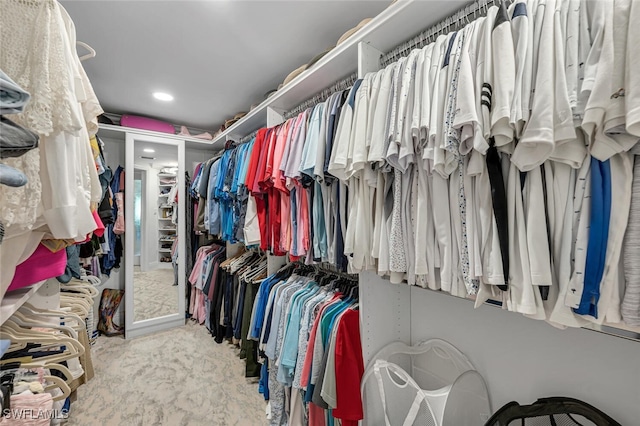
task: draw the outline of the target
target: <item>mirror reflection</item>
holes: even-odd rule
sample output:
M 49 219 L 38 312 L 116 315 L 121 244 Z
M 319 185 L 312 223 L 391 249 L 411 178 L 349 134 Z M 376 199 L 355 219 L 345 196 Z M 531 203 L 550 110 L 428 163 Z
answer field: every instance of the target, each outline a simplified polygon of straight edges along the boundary
M 134 200 L 134 226 L 135 230 L 133 283 L 134 301 L 134 322 L 175 314 L 179 312 L 179 302 L 177 274 L 178 168 L 178 147 L 174 145 L 135 141 Z

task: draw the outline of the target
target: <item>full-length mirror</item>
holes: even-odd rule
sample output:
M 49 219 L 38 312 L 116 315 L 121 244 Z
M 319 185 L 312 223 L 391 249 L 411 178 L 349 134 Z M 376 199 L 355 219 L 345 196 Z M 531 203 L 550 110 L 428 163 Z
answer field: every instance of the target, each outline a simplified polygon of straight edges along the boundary
M 131 213 L 125 219 L 131 231 L 127 236 L 127 247 L 126 254 L 130 267 L 127 276 L 125 295 L 127 306 L 126 321 L 128 325 L 124 332 L 132 336 L 146 333 L 145 328 L 152 332 L 161 329 L 161 325 L 181 318 L 184 322 L 183 308 L 184 273 L 180 273 L 179 255 L 180 251 L 179 229 L 183 219 L 181 214 L 184 185 L 184 175 L 179 159 L 184 155 L 180 151 L 184 149 L 175 141 L 158 138 L 142 137 L 132 139 L 132 146 L 126 146 L 132 157 L 127 160 L 131 163 L 132 176 L 127 176 L 127 200 L 131 200 L 126 210 Z

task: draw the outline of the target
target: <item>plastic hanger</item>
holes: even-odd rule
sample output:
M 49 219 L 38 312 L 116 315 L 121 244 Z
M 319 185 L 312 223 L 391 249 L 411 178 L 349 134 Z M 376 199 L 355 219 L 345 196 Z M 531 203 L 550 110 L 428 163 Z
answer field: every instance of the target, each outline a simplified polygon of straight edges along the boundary
M 0 329 L 3 335 L 9 337 L 13 344 L 40 344 L 46 346 L 49 344 L 65 347 L 65 351 L 61 353 L 48 356 L 38 357 L 36 361 L 45 363 L 54 362 L 59 363 L 73 358 L 77 358 L 85 353 L 85 349 L 83 345 L 75 339 L 70 338 L 43 332 L 36 335 L 34 331 L 28 332 L 18 332 L 6 323 Z M 17 358 L 5 359 L 0 361 L 0 365 L 12 362 L 23 360 L 26 355 Z M 17 350 L 10 347 L 9 351 Z
M 77 331 L 70 327 L 65 325 L 53 324 L 42 321 L 37 321 L 37 318 L 30 318 L 23 314 L 18 311 L 14 313 L 10 319 L 6 321 L 10 321 L 22 327 L 38 327 L 54 329 L 64 332 L 68 335 L 73 338 L 78 339 Z
M 84 328 L 84 319 L 74 313 L 66 311 L 56 310 L 44 310 L 35 308 L 28 303 L 26 303 L 20 307 L 19 311 L 24 312 L 28 314 L 40 316 L 45 317 L 54 317 L 65 322 L 66 325 L 72 324 L 76 323 L 79 328 Z
M 44 387 L 44 391 L 48 392 L 58 387 L 61 390 L 62 394 L 52 397 L 53 401 L 58 401 L 65 400 L 71 393 L 71 389 L 67 383 L 62 379 L 58 377 L 49 375 L 42 378 L 49 384 Z
M 95 49 L 94 49 L 86 43 L 81 41 L 76 41 L 76 44 L 84 48 L 90 52 L 78 58 L 80 59 L 78 60 L 82 61 L 95 57 L 97 53 L 96 53 Z

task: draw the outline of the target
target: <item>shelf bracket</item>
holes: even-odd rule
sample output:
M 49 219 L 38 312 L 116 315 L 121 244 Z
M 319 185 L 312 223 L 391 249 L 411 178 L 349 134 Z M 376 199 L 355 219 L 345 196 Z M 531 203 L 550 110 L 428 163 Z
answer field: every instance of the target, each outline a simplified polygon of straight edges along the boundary
M 358 43 L 358 78 L 362 79 L 367 73 L 379 71 L 380 67 L 380 60 L 383 54 L 384 53 L 369 44 L 362 41 Z
M 267 127 L 271 127 L 275 126 L 284 122 L 284 115 L 285 111 L 284 110 L 272 107 L 267 107 Z

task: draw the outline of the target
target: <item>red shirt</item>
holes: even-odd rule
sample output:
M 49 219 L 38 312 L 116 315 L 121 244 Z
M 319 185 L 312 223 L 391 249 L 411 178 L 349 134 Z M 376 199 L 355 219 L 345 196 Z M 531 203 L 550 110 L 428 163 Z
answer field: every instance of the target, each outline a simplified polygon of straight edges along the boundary
M 360 390 L 360 386 L 364 370 L 359 322 L 359 310 L 348 309 L 343 315 L 338 326 L 336 338 L 335 366 L 337 406 L 333 411 L 333 417 L 343 419 L 342 426 L 357 426 L 359 420 L 363 419 L 362 397 Z
M 257 169 L 260 158 L 267 128 L 262 128 L 257 131 L 256 135 L 256 139 L 254 143 L 245 180 L 245 184 L 251 192 L 254 192 L 254 183 Z

